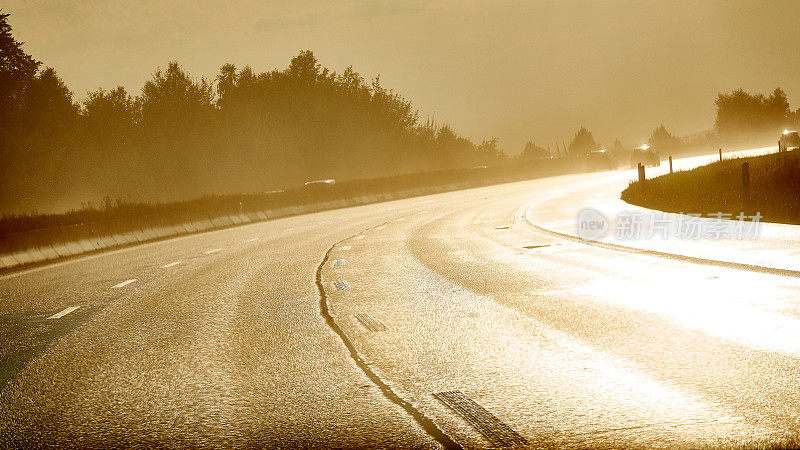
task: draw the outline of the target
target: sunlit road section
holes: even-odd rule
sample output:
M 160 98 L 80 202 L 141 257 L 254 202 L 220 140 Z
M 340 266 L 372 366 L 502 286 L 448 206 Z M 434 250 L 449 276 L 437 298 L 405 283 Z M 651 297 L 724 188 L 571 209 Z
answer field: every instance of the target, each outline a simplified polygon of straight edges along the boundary
M 548 178 L 299 216 L 163 241 L 0 276 L 0 447 L 28 445 L 108 446 L 129 444 L 198 446 L 353 447 L 632 447 L 797 445 L 800 423 L 800 279 L 791 272 L 768 272 L 713 263 L 715 257 L 748 265 L 788 267 L 787 251 L 797 252 L 798 227 L 771 227 L 763 241 L 641 242 L 617 244 L 709 259 L 707 263 L 585 243 L 573 238 L 577 210 L 589 205 L 609 213 L 635 171 L 624 170 Z

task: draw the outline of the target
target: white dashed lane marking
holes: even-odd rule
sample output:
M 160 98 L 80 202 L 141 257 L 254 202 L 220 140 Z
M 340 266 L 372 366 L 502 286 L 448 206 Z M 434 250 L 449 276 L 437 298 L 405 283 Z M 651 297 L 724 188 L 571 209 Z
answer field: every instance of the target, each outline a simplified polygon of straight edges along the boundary
M 248 242 L 253 242 L 258 240 L 261 238 L 255 237 L 250 239 L 249 239 L 244 242 L 250 243 Z
M 114 288 L 121 288 L 137 281 L 137 279 L 131 279 L 124 281 L 113 286 L 111 287 Z
M 345 266 L 345 260 L 343 259 L 336 259 L 338 260 L 334 260 L 334 266 Z
M 165 269 L 165 268 L 169 268 L 177 265 L 181 263 L 180 261 L 177 261 L 170 263 L 160 266 L 160 268 Z
M 72 306 L 74 307 L 69 307 L 47 318 L 47 320 L 58 319 L 65 316 L 78 309 L 79 309 L 79 306 Z
M 221 251 L 221 248 L 219 248 L 210 250 L 203 252 L 206 254 L 212 254 Z
M 342 251 L 348 251 L 352 249 L 352 247 L 347 245 L 343 246 L 341 248 Z
M 359 235 L 352 238 L 355 240 L 359 240 L 364 238 L 364 235 Z

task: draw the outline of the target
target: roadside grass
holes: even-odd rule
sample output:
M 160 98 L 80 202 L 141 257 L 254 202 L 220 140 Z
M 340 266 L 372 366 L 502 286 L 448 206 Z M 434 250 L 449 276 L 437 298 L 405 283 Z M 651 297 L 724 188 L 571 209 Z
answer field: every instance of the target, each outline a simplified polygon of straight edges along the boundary
M 633 181 L 621 194 L 622 200 L 635 205 L 675 213 L 701 214 L 705 217 L 719 213 L 731 214 L 734 218 L 741 212 L 749 216 L 760 213 L 763 221 L 793 224 L 800 224 L 800 150 L 759 156 L 728 159 L 686 171 L 680 171 L 664 175 L 643 182 Z M 742 181 L 742 166 L 743 162 L 749 162 L 750 178 L 750 196 L 745 194 Z

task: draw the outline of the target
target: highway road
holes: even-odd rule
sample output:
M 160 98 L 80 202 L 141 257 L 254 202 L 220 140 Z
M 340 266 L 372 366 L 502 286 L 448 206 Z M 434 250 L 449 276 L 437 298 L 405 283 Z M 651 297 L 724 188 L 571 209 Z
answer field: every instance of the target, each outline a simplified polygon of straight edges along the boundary
M 185 447 L 548 447 L 790 446 L 800 444 L 800 275 L 793 270 L 798 254 L 798 227 L 764 226 L 764 240 L 643 240 L 625 243 L 604 237 L 607 247 L 575 239 L 577 211 L 589 205 L 609 214 L 628 207 L 617 200 L 634 171 L 620 170 L 533 180 L 299 216 L 167 240 L 42 266 L 0 277 L 0 447 L 167 445 Z M 703 158 L 675 162 L 683 167 L 703 162 Z

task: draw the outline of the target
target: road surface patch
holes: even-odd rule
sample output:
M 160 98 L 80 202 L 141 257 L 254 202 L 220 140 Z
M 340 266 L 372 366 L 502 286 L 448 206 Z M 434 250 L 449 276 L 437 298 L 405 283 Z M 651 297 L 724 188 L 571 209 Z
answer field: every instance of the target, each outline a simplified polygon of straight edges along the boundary
M 72 306 L 74 307 L 70 307 L 66 308 L 59 312 L 48 317 L 47 316 L 47 320 L 50 320 L 59 319 L 75 311 L 81 307 L 79 306 Z
M 334 266 L 345 266 L 345 264 L 346 264 L 344 259 L 336 259 L 338 260 L 334 260 Z
M 57 338 L 66 334 L 85 321 L 92 313 L 97 311 L 96 307 L 78 306 L 65 309 L 48 317 L 49 312 L 45 313 L 29 313 L 0 315 L 0 346 L 0 392 L 4 389 L 7 383 L 21 370 L 25 367 L 30 360 L 43 351 Z M 55 320 L 57 316 L 60 320 Z
M 180 261 L 176 261 L 171 263 L 170 263 L 160 266 L 160 268 L 164 269 L 172 267 L 177 265 L 181 263 Z
M 137 279 L 130 279 L 125 281 L 124 281 L 113 286 L 111 287 L 114 288 L 121 288 L 126 286 L 137 281 Z
M 371 315 L 367 313 L 358 313 L 354 315 L 358 321 L 368 330 L 373 332 L 377 332 L 386 331 L 387 329 L 386 325 L 384 324 L 378 319 Z
M 463 418 L 491 443 L 494 447 L 508 447 L 520 445 L 528 445 L 528 442 L 521 436 L 491 413 L 460 391 L 456 390 L 437 393 L 432 395 L 439 400 Z
M 351 286 L 345 281 L 334 281 L 333 283 L 337 290 L 345 290 L 349 288 Z

